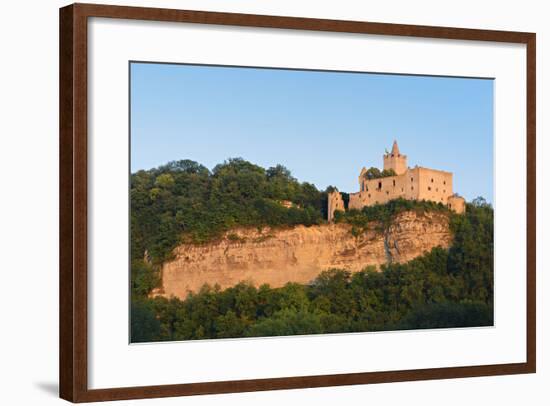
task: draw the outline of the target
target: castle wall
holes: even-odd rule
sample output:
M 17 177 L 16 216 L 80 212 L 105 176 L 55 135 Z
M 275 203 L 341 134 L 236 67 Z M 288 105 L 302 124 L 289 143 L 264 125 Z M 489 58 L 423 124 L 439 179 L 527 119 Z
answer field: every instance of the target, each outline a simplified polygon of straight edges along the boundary
M 461 213 L 465 211 L 465 202 L 463 198 L 457 197 L 451 202 L 450 200 L 453 195 L 453 181 L 452 173 L 443 171 L 420 167 L 410 168 L 402 175 L 369 180 L 364 178 L 360 179 L 360 192 L 350 194 L 349 209 L 360 209 L 365 206 L 388 203 L 388 201 L 399 198 L 403 198 L 409 200 L 425 200 L 443 204 L 456 212 Z
M 446 205 L 449 197 L 453 195 L 452 174 L 453 173 L 420 167 L 418 169 L 419 173 L 418 176 L 420 181 L 419 185 L 417 199 L 431 201 Z
M 411 200 L 418 198 L 419 182 L 419 168 L 407 169 L 404 174 L 400 175 L 369 180 L 363 178 L 360 188 L 361 192 L 350 194 L 350 199 L 349 208 L 356 209 L 360 209 L 365 206 L 385 203 L 396 198 L 402 198 Z

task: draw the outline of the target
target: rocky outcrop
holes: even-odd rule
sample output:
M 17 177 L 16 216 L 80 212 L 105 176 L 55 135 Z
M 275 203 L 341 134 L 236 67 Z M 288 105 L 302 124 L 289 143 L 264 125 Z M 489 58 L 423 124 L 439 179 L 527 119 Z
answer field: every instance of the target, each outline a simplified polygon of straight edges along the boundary
M 434 212 L 420 214 L 410 211 L 398 214 L 386 230 L 373 223 L 366 232 L 354 237 L 348 224 L 327 224 L 309 227 L 301 226 L 285 229 L 240 229 L 229 232 L 219 241 L 204 245 L 183 244 L 174 250 L 175 259 L 162 266 L 162 287 L 154 291 L 154 295 L 185 297 L 191 291 L 197 291 L 206 283 L 212 285 L 218 284 L 222 289 L 246 280 L 257 286 L 266 283 L 273 287 L 282 286 L 288 282 L 307 283 L 314 279 L 320 272 L 332 268 L 346 269 L 352 272 L 357 272 L 370 265 L 378 266 L 390 262 L 406 262 L 438 246 L 447 248 L 452 241 L 447 214 Z

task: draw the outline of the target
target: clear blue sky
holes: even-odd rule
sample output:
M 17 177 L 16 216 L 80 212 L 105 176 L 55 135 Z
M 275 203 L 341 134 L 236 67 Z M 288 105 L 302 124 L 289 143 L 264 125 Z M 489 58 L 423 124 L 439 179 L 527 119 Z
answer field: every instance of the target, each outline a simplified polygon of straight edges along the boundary
M 131 171 L 153 168 L 172 160 L 191 159 L 211 168 L 231 157 L 241 157 L 266 168 L 280 163 L 286 166 L 298 180 L 312 182 L 320 189 L 333 185 L 346 192 L 358 191 L 357 178 L 362 167 L 382 167 L 382 155 L 396 138 L 402 153 L 408 155 L 408 164 L 454 172 L 454 190 L 469 200 L 481 195 L 493 203 L 493 80 L 357 73 L 350 73 L 138 63 L 131 63 Z

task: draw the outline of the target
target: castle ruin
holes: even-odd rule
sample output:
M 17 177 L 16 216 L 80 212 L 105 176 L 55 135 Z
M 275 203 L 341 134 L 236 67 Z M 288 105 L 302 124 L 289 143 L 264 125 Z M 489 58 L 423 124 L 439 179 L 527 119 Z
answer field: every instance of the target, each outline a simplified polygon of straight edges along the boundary
M 382 204 L 394 199 L 401 198 L 411 200 L 424 200 L 444 204 L 450 209 L 460 214 L 465 211 L 465 199 L 453 193 L 453 174 L 449 172 L 416 166 L 412 168 L 407 167 L 407 156 L 400 153 L 397 143 L 395 140 L 391 151 L 383 155 L 383 168 L 386 174 L 392 171 L 396 175 L 379 177 L 370 177 L 365 166 L 361 171 L 359 177 L 359 192 L 349 194 L 348 209 L 358 209 L 377 204 Z M 345 207 L 341 194 L 337 190 L 328 194 L 328 220 L 333 221 L 335 210 L 344 211 Z

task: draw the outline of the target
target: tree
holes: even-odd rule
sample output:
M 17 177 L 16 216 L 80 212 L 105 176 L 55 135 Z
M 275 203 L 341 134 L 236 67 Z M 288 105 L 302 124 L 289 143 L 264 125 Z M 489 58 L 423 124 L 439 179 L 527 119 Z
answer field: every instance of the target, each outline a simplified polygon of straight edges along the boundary
M 477 208 L 490 207 L 490 205 L 491 204 L 487 203 L 486 199 L 480 196 L 479 196 L 474 199 L 473 199 L 471 204 L 472 206 Z
M 364 176 L 368 179 L 373 179 L 380 178 L 381 176 L 381 172 L 378 168 L 374 167 L 370 167 L 366 172 Z
M 156 178 L 155 185 L 162 188 L 168 189 L 172 187 L 175 183 L 174 179 L 171 175 L 167 173 L 163 173 Z
M 375 167 L 371 167 L 365 172 L 364 177 L 370 180 L 380 178 L 392 176 L 396 176 L 395 170 L 391 169 L 385 169 L 382 171 Z
M 158 341 L 160 335 L 160 323 L 155 316 L 151 306 L 147 301 L 133 301 L 131 308 L 131 343 Z
M 134 260 L 131 264 L 131 277 L 133 297 L 146 297 L 150 293 L 152 289 L 156 287 L 160 281 L 158 272 L 153 265 L 146 263 L 141 260 Z
M 279 311 L 269 318 L 261 319 L 247 330 L 247 336 L 274 336 L 287 335 L 310 334 L 317 334 L 322 332 L 322 325 L 320 315 L 305 311 L 299 311 L 291 308 L 287 308 Z
M 242 337 L 244 333 L 247 324 L 245 320 L 238 317 L 234 311 L 230 310 L 224 315 L 222 315 L 216 318 L 215 324 L 216 330 L 216 337 L 221 338 Z
M 290 181 L 294 181 L 295 179 L 291 176 L 291 172 L 284 166 L 279 164 L 274 167 L 271 167 L 267 169 L 266 174 L 268 180 L 271 180 L 275 178 L 280 178 L 285 179 Z
M 183 172 L 187 174 L 201 174 L 205 175 L 209 174 L 209 170 L 202 165 L 194 161 L 190 160 L 181 160 L 177 161 L 172 161 L 165 165 L 159 167 L 157 171 L 164 173 L 165 172 Z

